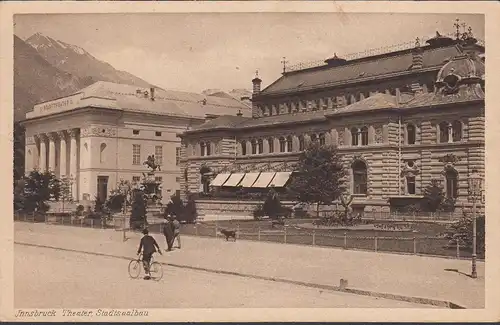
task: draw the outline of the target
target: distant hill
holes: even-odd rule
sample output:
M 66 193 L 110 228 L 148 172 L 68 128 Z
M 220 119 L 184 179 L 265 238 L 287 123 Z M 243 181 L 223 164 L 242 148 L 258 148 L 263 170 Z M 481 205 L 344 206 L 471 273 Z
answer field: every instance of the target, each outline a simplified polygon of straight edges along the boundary
M 32 47 L 15 35 L 14 37 L 14 121 L 18 121 L 25 118 L 25 114 L 32 109 L 35 104 L 41 102 L 68 95 L 95 82 L 91 77 L 80 78 L 55 67 L 48 62 Z
M 80 47 L 57 40 L 39 33 L 36 33 L 27 39 L 26 42 L 38 51 L 42 57 L 55 67 L 81 78 L 91 77 L 97 81 L 108 81 L 117 83 L 126 84 L 142 87 L 150 87 L 151 84 L 146 81 L 127 72 L 116 69 L 108 63 L 99 60 Z
M 234 89 L 230 91 L 227 92 L 220 89 L 207 89 L 202 92 L 202 94 L 209 96 L 213 96 L 227 98 L 234 98 L 238 100 L 243 102 L 248 103 L 248 101 L 242 101 L 241 99 L 242 97 L 246 97 L 251 98 L 252 93 L 248 90 L 244 89 Z

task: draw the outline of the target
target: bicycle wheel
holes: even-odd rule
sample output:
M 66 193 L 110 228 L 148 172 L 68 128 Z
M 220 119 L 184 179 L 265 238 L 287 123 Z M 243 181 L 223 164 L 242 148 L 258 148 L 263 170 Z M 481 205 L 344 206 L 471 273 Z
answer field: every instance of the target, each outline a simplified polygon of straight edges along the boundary
M 141 272 L 142 266 L 142 262 L 138 260 L 131 260 L 128 266 L 128 270 L 130 277 L 134 279 L 138 278 Z
M 163 269 L 161 263 L 157 262 L 152 262 L 150 266 L 150 274 L 152 279 L 156 281 L 158 281 L 162 279 L 163 275 Z

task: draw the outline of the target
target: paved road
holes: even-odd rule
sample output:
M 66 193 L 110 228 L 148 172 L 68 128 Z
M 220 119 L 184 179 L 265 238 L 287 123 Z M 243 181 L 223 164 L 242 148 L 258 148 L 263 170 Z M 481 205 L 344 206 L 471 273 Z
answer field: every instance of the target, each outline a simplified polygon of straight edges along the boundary
M 69 252 L 45 248 L 15 245 L 15 308 L 198 308 L 265 307 L 312 308 L 316 307 L 399 308 L 429 308 L 429 306 L 419 305 L 396 301 L 321 290 L 283 283 L 204 272 L 164 266 L 165 277 L 159 282 L 130 279 L 127 272 L 128 261 L 122 259 Z

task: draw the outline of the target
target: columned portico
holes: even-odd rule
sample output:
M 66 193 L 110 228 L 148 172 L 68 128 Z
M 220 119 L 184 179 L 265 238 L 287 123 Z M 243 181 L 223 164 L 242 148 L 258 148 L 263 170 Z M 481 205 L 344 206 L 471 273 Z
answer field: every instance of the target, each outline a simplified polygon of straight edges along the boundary
M 40 134 L 38 136 L 40 143 L 40 156 L 39 167 L 41 171 L 41 172 L 45 172 L 47 169 L 47 163 L 46 165 L 47 159 L 47 154 L 46 139 L 47 141 L 45 134 Z
M 74 200 L 78 200 L 77 191 L 77 139 L 78 129 L 73 129 L 68 132 L 70 137 L 70 176 L 73 181 L 71 187 L 72 187 L 71 192 Z
M 59 159 L 60 157 L 59 168 L 59 173 L 60 177 L 64 177 L 67 176 L 67 158 L 66 149 L 67 145 L 66 142 L 66 132 L 64 131 L 59 131 L 58 134 L 60 141 L 60 152 Z
M 54 133 L 48 133 L 47 136 L 49 140 L 49 165 L 48 167 L 49 171 L 54 172 L 55 172 L 56 163 L 56 159 L 55 144 L 56 134 Z

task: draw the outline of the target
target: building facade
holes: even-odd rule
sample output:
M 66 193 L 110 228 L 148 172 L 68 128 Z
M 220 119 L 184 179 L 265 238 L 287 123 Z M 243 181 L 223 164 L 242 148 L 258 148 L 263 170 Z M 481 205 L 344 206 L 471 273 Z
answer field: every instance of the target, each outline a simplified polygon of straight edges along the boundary
M 154 156 L 161 169 L 155 175 L 158 181 L 162 181 L 162 196 L 167 197 L 179 190 L 180 174 L 180 139 L 175 135 L 190 126 L 204 123 L 207 114 L 220 115 L 240 113 L 249 117 L 252 108 L 235 99 L 225 98 L 151 88 L 147 89 L 107 82 L 98 82 L 73 95 L 36 105 L 32 112 L 26 113 L 26 119 L 22 123 L 25 128 L 26 141 L 25 146 L 25 169 L 27 173 L 35 169 L 54 172 L 58 178 L 67 177 L 71 180 L 71 192 L 75 201 L 93 200 L 98 196 L 103 200 L 121 179 L 139 183 L 147 169 L 144 162 L 150 154 Z
M 181 187 L 187 192 L 209 192 L 213 198 L 222 199 L 226 192 L 254 193 L 270 188 L 286 187 L 289 177 L 293 177 L 294 167 L 300 153 L 312 142 L 335 146 L 342 157 L 348 176 L 348 192 L 354 196 L 353 207 L 363 211 L 394 211 L 420 202 L 425 188 L 435 179 L 442 184 L 447 197 L 460 206 L 469 206 L 468 178 L 474 169 L 484 176 L 484 44 L 478 42 L 469 31 L 452 38 L 438 34 L 421 45 L 418 39 L 411 48 L 349 60 L 335 56 L 319 66 L 285 71 L 281 77 L 261 91 L 261 80 L 257 75 L 253 80 L 252 117 L 230 116 L 220 117 L 192 128 L 182 134 L 181 164 L 184 174 Z M 215 146 L 220 149 L 207 154 L 205 146 Z M 209 202 L 201 200 L 202 205 Z

